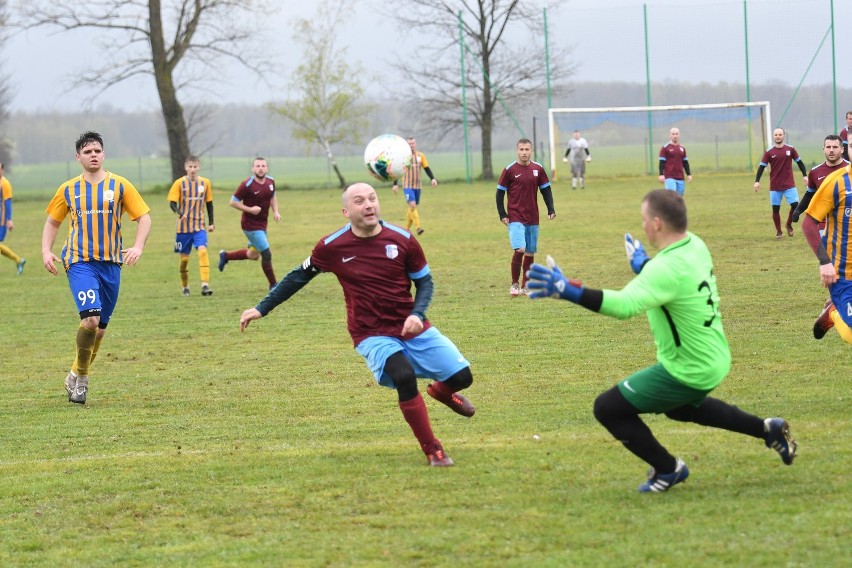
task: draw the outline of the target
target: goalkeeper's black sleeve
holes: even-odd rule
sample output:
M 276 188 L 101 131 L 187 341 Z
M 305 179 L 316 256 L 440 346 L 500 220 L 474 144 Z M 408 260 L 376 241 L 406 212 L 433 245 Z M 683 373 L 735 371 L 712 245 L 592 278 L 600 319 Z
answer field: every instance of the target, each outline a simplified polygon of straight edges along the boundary
M 585 154 L 586 152 L 587 156 L 590 155 L 590 152 L 588 147 L 585 148 Z
M 431 180 L 435 179 L 430 167 L 425 167 L 424 170 L 430 179 Z
M 664 175 L 664 173 L 665 161 L 661 159 L 660 161 L 659 159 L 659 175 Z
M 552 190 L 551 186 L 539 189 L 545 202 L 549 215 L 555 214 L 555 211 L 553 201 Z
M 794 222 L 798 222 L 801 216 L 807 209 L 812 199 L 815 192 L 807 191 L 804 195 L 793 213 L 791 220 Z
M 683 166 L 684 170 L 687 175 L 691 175 L 689 163 L 687 158 L 686 157 L 683 161 Z
M 414 298 L 414 304 L 412 310 L 412 314 L 418 316 L 422 321 L 426 319 L 426 312 L 431 302 L 434 291 L 434 284 L 430 273 L 420 278 L 413 280 L 416 290 Z
M 566 150 L 564 157 L 568 157 L 571 151 L 571 147 L 569 146 Z
M 598 313 L 602 305 L 603 295 L 603 290 L 584 288 L 580 298 L 578 304 L 585 308 Z
M 807 177 L 807 172 L 806 167 L 803 160 L 799 159 L 797 163 L 801 172 L 803 176 Z
M 500 220 L 508 217 L 504 205 L 504 197 L 506 192 L 498 189 L 496 193 L 496 201 L 497 209 Z
M 169 204 L 171 209 L 174 213 L 178 213 L 178 203 L 174 201 L 169 201 Z
M 213 203 L 213 201 L 206 202 L 207 213 L 208 215 L 208 221 L 209 225 L 215 225 L 214 220 L 213 207 Z
M 320 270 L 311 265 L 309 257 L 300 265 L 295 268 L 273 287 L 266 296 L 257 304 L 256 309 L 264 316 L 271 312 L 274 308 L 288 299 L 311 281 L 316 275 L 320 273 Z
M 756 174 L 755 181 L 756 183 L 759 182 L 764 171 L 766 166 L 762 164 L 758 167 L 758 169 Z

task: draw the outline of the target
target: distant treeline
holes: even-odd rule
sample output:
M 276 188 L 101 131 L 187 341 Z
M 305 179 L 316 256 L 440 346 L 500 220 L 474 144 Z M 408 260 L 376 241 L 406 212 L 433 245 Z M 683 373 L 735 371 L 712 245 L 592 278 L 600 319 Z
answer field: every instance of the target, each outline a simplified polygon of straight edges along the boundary
M 4 129 L 14 145 L 13 164 L 34 164 L 73 159 L 75 138 L 84 130 L 93 129 L 104 134 L 108 155 L 113 157 L 166 156 L 167 149 L 160 111 L 124 111 L 105 105 L 88 113 L 12 113 Z M 267 107 L 243 105 L 210 106 L 186 108 L 193 124 L 191 147 L 194 153 L 218 156 L 251 156 L 258 155 L 297 156 L 320 153 L 319 149 L 292 138 L 288 125 Z M 802 87 L 797 92 L 794 86 L 777 83 L 751 86 L 751 100 L 770 100 L 773 123 L 787 128 L 793 144 L 816 144 L 837 125 L 843 126 L 845 112 L 852 109 L 852 89 L 840 89 L 837 98 L 839 106 L 835 117 L 831 85 Z M 332 149 L 340 156 L 357 156 L 372 136 L 387 132 L 418 136 L 418 145 L 425 151 L 463 152 L 464 138 L 461 128 L 448 128 L 435 125 L 414 103 L 398 100 L 373 100 L 372 127 L 357 143 L 339 145 Z M 521 135 L 536 139 L 539 147 L 547 145 L 547 96 L 541 94 L 511 108 L 512 118 L 502 119 L 494 130 L 494 150 L 510 149 Z M 554 106 L 577 107 L 640 106 L 646 104 L 646 85 L 638 83 L 601 83 L 575 83 L 570 93 L 552 101 Z M 745 85 L 732 83 L 704 84 L 658 83 L 651 87 L 653 105 L 736 102 L 745 100 Z M 471 152 L 479 152 L 479 130 L 471 127 L 468 138 Z M 689 141 L 689 133 L 683 133 L 685 141 Z

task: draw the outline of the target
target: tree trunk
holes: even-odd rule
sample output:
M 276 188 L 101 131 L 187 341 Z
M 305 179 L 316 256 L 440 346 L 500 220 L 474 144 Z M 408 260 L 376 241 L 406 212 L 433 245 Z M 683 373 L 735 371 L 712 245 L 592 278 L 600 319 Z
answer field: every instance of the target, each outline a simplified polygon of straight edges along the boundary
M 482 167 L 482 180 L 493 180 L 494 176 L 492 160 L 492 145 L 493 115 L 494 101 L 492 97 L 491 86 L 488 77 L 483 77 L 483 108 L 481 126 L 481 145 Z
M 346 189 L 346 183 L 344 178 L 338 166 L 334 157 L 327 139 L 318 136 L 318 140 L 324 148 L 326 152 L 327 158 L 329 162 L 334 170 L 338 178 L 340 185 L 341 189 Z
M 186 157 L 190 154 L 187 127 L 182 107 L 178 100 L 172 74 L 174 63 L 168 59 L 164 40 L 160 0 L 149 0 L 149 21 L 152 61 L 157 90 L 161 105 L 169 147 L 172 175 L 172 179 L 177 179 L 185 174 L 184 163 Z

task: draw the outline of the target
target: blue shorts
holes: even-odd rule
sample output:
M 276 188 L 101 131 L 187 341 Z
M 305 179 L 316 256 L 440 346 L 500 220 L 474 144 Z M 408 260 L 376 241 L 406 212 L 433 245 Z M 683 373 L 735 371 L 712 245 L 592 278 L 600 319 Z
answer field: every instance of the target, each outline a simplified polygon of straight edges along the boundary
M 419 189 L 408 188 L 404 188 L 404 192 L 405 198 L 408 203 L 413 202 L 418 205 L 420 201 L 421 190 Z
M 356 346 L 356 350 L 364 357 L 369 368 L 379 385 L 391 388 L 396 388 L 390 377 L 384 373 L 385 364 L 388 358 L 398 352 L 402 352 L 410 362 L 417 378 L 430 378 L 443 382 L 464 368 L 469 367 L 469 363 L 454 344 L 434 327 L 430 328 L 412 339 L 404 340 L 387 336 L 369 337 Z
M 537 247 L 539 232 L 539 225 L 525 225 L 519 222 L 510 222 L 508 226 L 509 232 L 510 245 L 513 250 L 524 249 L 526 253 L 533 254 L 537 252 Z
M 189 233 L 178 233 L 176 236 L 174 251 L 183 255 L 189 255 L 193 246 L 197 249 L 208 245 L 208 237 L 206 229 Z
M 846 280 L 839 280 L 830 286 L 830 296 L 839 315 L 848 326 L 852 327 L 852 281 Z
M 3 224 L 0 224 L 0 242 L 4 241 L 6 236 L 7 230 L 5 223 L 1 223 Z
M 770 202 L 772 206 L 780 206 L 782 202 L 782 197 L 791 205 L 799 202 L 798 190 L 794 187 L 783 191 L 770 191 Z
M 120 265 L 112 262 L 92 261 L 74 263 L 68 268 L 67 273 L 71 292 L 81 318 L 100 316 L 100 326 L 104 328 L 109 321 L 118 300 L 120 284 Z
M 252 248 L 261 253 L 269 249 L 270 247 L 267 238 L 267 233 L 263 230 L 256 230 L 254 231 L 243 231 L 248 239 L 247 247 Z
M 685 192 L 685 184 L 684 180 L 680 180 L 672 178 L 666 178 L 664 184 L 664 189 L 672 190 L 676 191 L 679 195 L 683 196 Z

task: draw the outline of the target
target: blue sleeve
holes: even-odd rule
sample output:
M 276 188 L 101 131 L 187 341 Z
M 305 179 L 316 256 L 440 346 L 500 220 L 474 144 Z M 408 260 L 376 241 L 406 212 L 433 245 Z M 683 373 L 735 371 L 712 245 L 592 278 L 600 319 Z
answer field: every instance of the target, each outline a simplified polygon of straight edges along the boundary
M 12 219 L 13 212 L 12 199 L 13 198 L 7 198 L 5 201 L 6 220 L 5 218 L 4 222 Z

